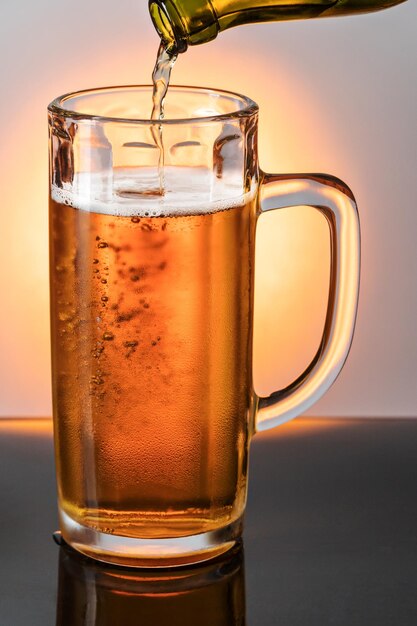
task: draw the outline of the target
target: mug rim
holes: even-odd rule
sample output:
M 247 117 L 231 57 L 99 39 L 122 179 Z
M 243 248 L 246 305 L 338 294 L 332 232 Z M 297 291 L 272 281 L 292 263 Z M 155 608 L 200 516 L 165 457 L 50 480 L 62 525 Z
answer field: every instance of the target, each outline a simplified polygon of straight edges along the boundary
M 69 92 L 54 99 L 48 106 L 48 111 L 53 114 L 77 120 L 87 120 L 99 122 L 108 122 L 128 124 L 158 125 L 199 124 L 223 121 L 233 119 L 249 117 L 258 113 L 259 109 L 257 103 L 247 96 L 234 92 L 217 88 L 179 85 L 169 85 L 169 91 L 196 92 L 207 94 L 211 93 L 218 97 L 240 100 L 241 107 L 228 113 L 221 113 L 212 115 L 183 118 L 167 118 L 154 120 L 147 118 L 133 118 L 85 113 L 64 107 L 64 103 L 79 96 L 92 95 L 113 91 L 148 90 L 152 92 L 153 86 L 149 84 L 123 85 L 85 89 Z

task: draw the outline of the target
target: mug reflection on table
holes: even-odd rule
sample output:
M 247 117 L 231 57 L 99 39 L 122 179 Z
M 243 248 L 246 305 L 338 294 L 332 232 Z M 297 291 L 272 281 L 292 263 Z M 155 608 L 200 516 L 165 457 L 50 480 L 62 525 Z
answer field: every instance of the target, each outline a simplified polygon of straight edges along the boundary
M 207 564 L 174 570 L 161 570 L 143 571 L 123 569 L 116 566 L 104 565 L 81 555 L 64 544 L 60 547 L 59 564 L 59 583 L 56 626 L 115 626 L 119 624 L 125 626 L 197 626 L 245 626 L 245 600 L 243 548 L 239 546 L 220 558 Z

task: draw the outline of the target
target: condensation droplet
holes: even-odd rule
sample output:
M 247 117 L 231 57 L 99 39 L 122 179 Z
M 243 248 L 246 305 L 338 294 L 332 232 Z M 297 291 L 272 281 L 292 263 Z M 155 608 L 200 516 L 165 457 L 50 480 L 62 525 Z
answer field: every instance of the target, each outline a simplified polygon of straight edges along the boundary
M 97 346 L 96 348 L 92 350 L 92 353 L 93 357 L 98 359 L 100 357 L 104 350 L 105 349 L 104 346 Z
M 95 376 L 92 376 L 91 379 L 91 383 L 95 384 L 96 385 L 100 385 L 104 384 L 104 379 L 99 375 Z
M 72 320 L 74 316 L 74 313 L 68 312 L 60 312 L 58 315 L 60 321 L 64 322 L 68 322 Z
M 124 342 L 124 346 L 130 348 L 136 347 L 138 345 L 138 341 L 134 340 L 130 340 L 132 341 L 126 341 Z

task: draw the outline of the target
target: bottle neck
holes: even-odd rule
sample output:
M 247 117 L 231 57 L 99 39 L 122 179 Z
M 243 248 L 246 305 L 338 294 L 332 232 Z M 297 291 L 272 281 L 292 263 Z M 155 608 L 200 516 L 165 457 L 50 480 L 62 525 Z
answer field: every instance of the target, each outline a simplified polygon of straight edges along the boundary
M 209 0 L 163 0 L 149 0 L 149 10 L 155 27 L 168 51 L 175 53 L 180 53 L 185 51 L 189 45 L 204 43 L 216 38 L 220 29 L 215 12 Z
M 215 38 L 219 32 L 238 25 L 257 22 L 280 21 L 298 19 L 307 19 L 319 17 L 351 15 L 376 11 L 400 4 L 405 0 L 149 0 L 149 9 L 155 26 L 168 51 L 175 53 L 184 52 L 188 46 L 207 42 Z

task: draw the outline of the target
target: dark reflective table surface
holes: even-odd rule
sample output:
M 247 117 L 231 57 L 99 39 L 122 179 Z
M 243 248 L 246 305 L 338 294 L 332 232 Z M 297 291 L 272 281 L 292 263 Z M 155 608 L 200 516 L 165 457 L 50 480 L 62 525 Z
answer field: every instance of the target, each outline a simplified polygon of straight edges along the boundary
M 250 485 L 243 550 L 238 548 L 221 559 L 196 568 L 155 572 L 106 567 L 78 556 L 66 547 L 58 547 L 51 538 L 56 527 L 55 491 L 51 427 L 49 421 L 0 421 L 0 626 L 232 626 L 236 625 L 261 626 L 352 626 L 415 626 L 417 622 L 417 420 L 297 420 L 269 434 L 256 436 L 251 447 Z

